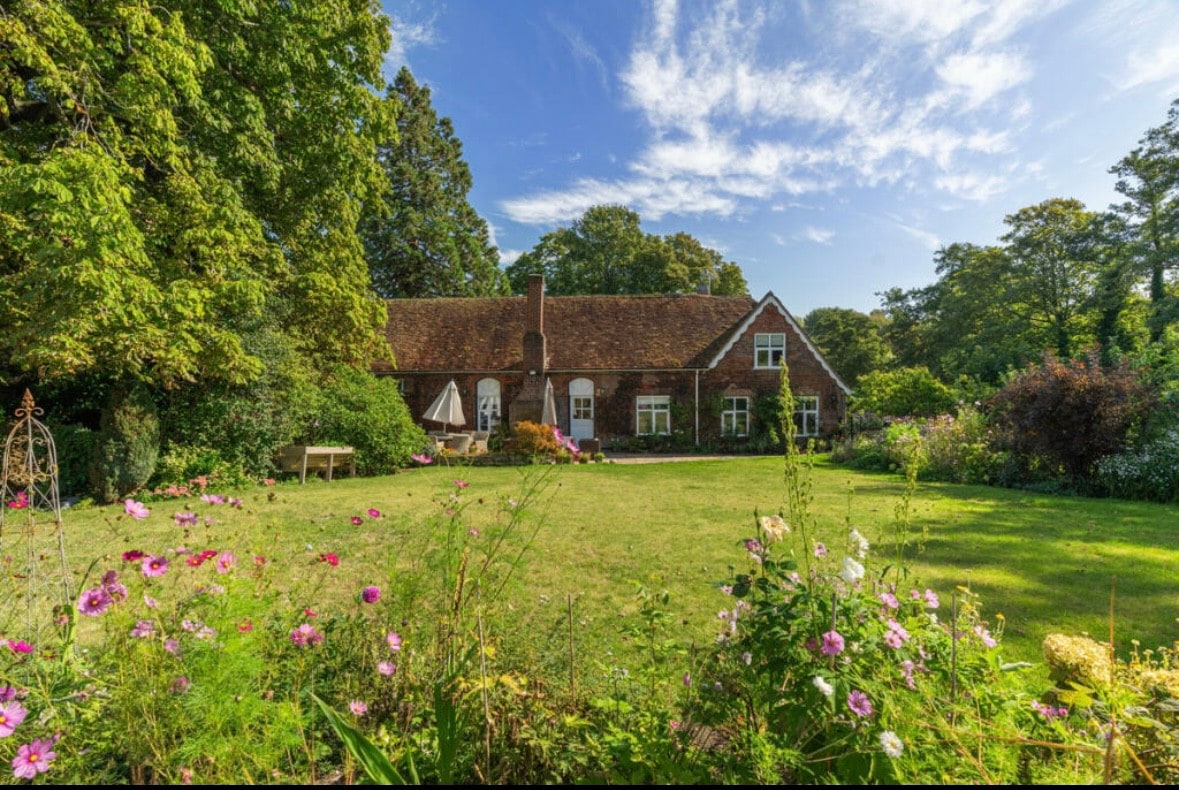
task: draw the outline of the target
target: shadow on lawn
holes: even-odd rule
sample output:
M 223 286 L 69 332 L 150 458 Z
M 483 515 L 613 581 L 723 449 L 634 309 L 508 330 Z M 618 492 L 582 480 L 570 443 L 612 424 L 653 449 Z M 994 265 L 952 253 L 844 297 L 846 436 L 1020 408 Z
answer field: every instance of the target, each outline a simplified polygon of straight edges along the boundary
M 925 525 L 930 531 L 922 552 L 911 551 L 909 556 L 920 576 L 946 589 L 964 583 L 980 594 L 988 616 L 1000 611 L 1006 614 L 1008 635 L 1037 645 L 1044 635 L 1054 631 L 1087 632 L 1100 639 L 1107 638 L 1111 578 L 1117 577 L 1115 634 L 1120 652 L 1128 652 L 1135 638 L 1145 647 L 1168 645 L 1178 639 L 1179 591 L 1175 572 L 1179 565 L 1179 513 L 1173 506 L 1045 495 L 1005 489 L 923 484 L 918 489 L 913 524 L 914 535 Z M 880 485 L 862 486 L 862 490 L 885 496 L 900 491 L 901 484 L 882 480 Z M 895 545 L 885 541 L 879 552 L 895 552 Z

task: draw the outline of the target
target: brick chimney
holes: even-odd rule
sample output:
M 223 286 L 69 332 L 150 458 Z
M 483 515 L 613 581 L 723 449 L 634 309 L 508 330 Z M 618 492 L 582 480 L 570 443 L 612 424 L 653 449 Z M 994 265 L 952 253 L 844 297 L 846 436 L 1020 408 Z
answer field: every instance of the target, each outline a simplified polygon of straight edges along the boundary
M 527 295 L 525 332 L 523 340 L 523 351 L 524 373 L 529 378 L 534 376 L 543 377 L 546 365 L 546 342 L 544 334 L 544 276 L 539 274 L 529 275 Z
M 546 339 L 544 333 L 544 276 L 539 274 L 531 274 L 528 281 L 525 320 L 525 332 L 523 336 L 523 387 L 516 399 L 509 405 L 509 417 L 512 423 L 524 420 L 539 422 L 542 418 L 545 388 L 546 356 Z

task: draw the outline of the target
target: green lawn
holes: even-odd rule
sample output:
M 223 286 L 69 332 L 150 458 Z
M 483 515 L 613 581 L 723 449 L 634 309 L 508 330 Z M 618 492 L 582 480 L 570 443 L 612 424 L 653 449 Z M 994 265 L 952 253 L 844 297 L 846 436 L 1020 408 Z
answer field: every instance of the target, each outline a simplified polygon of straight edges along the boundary
M 784 503 L 781 458 L 742 459 L 642 465 L 604 464 L 553 468 L 550 507 L 511 595 L 513 609 L 528 626 L 536 651 L 563 650 L 566 594 L 575 595 L 580 644 L 605 665 L 612 651 L 627 651 L 619 631 L 623 616 L 635 612 L 633 580 L 668 590 L 685 635 L 702 644 L 711 641 L 724 597 L 714 585 L 730 575 L 730 565 L 746 567 L 738 539 L 753 535 L 753 511 L 776 512 Z M 963 584 L 980 594 L 988 619 L 1005 614 L 1007 652 L 1012 658 L 1037 659 L 1042 636 L 1057 630 L 1105 635 L 1111 577 L 1117 576 L 1117 633 L 1121 648 L 1137 637 L 1146 647 L 1179 640 L 1179 507 L 1050 496 L 982 487 L 922 483 L 913 503 L 914 528 L 929 527 L 925 550 L 910 563 L 915 578 L 940 592 L 946 609 L 952 587 Z M 428 539 L 426 518 L 444 508 L 457 476 L 471 483 L 463 495 L 473 527 L 488 527 L 505 498 L 517 495 L 526 469 L 430 467 L 377 479 L 349 479 L 246 490 L 243 512 L 207 506 L 195 500 L 151 503 L 154 515 L 142 523 L 119 517 L 123 508 L 80 508 L 65 512 L 71 563 L 83 569 L 94 556 L 136 548 L 154 550 L 183 542 L 170 513 L 188 509 L 220 518 L 211 542 L 231 543 L 239 553 L 309 552 L 309 564 L 320 551 L 337 551 L 342 561 L 336 577 L 343 591 L 380 579 L 389 560 L 412 564 Z M 814 510 L 833 563 L 843 559 L 851 484 L 850 521 L 874 543 L 869 572 L 887 562 L 895 507 L 904 486 L 899 478 L 844 470 L 821 460 L 814 469 Z M 353 527 L 348 519 L 374 506 L 388 516 Z

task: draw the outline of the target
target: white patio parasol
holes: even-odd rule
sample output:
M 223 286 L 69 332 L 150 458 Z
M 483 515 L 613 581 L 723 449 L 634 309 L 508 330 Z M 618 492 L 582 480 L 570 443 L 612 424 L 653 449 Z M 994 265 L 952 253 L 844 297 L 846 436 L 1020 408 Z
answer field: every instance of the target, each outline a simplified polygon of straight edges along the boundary
M 434 401 L 423 416 L 424 419 L 441 422 L 446 426 L 452 425 L 459 426 L 465 425 L 465 418 L 462 407 L 460 394 L 454 380 L 451 380 L 446 387 Z
M 542 424 L 557 426 L 557 421 L 556 406 L 554 392 L 551 379 L 546 379 L 546 385 L 542 413 Z

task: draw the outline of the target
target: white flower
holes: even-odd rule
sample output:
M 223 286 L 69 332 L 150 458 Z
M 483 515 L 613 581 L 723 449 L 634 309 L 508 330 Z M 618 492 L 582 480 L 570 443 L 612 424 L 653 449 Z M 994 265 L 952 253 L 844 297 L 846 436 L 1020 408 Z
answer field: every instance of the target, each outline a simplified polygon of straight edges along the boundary
M 865 573 L 864 567 L 861 564 L 850 557 L 846 557 L 843 563 L 843 567 L 839 575 L 843 580 L 849 584 L 853 584 L 862 579 Z
M 780 516 L 773 515 L 771 516 L 762 516 L 760 519 L 761 526 L 766 535 L 767 542 L 780 542 L 790 530 L 787 524 Z
M 868 540 L 860 533 L 856 529 L 852 529 L 849 535 L 849 539 L 852 549 L 856 554 L 859 559 L 865 558 L 868 552 L 870 545 Z
M 932 625 L 938 625 L 938 618 L 935 613 L 930 612 L 927 615 Z
M 894 759 L 900 757 L 903 752 L 904 747 L 903 743 L 895 733 L 891 731 L 883 731 L 880 735 L 881 748 L 887 756 Z
M 826 681 L 822 676 L 815 676 L 813 679 L 813 685 L 818 689 L 821 694 L 829 699 L 834 695 L 834 687 Z

